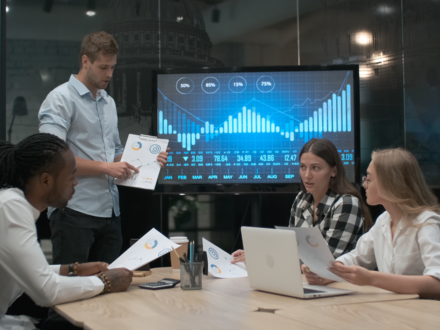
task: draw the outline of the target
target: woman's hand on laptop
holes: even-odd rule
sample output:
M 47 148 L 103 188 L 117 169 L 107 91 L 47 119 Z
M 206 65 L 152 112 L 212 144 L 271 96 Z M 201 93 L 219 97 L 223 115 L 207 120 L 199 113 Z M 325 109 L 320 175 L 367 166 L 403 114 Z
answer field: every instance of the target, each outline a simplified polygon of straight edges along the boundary
M 310 269 L 304 264 L 302 265 L 301 266 L 301 270 L 302 272 L 305 276 L 308 284 L 311 285 L 325 285 L 335 281 L 330 280 L 320 277 L 316 274 L 310 271 Z
M 245 254 L 244 250 L 238 250 L 233 253 L 232 252 L 232 257 L 234 257 L 234 260 L 230 262 L 233 264 L 240 262 L 245 262 Z

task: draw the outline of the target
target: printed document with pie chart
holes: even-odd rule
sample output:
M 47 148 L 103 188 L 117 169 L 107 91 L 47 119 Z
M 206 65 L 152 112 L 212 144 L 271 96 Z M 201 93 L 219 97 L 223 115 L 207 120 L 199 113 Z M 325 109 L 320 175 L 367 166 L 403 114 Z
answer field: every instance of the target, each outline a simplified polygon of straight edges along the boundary
M 121 161 L 129 163 L 139 169 L 139 173 L 133 173 L 133 175 L 125 180 L 119 179 L 114 180 L 115 184 L 150 190 L 154 190 L 161 168 L 156 158 L 161 151 L 166 151 L 169 140 L 156 138 L 156 137 L 144 135 L 136 135 L 130 134 L 128 137 L 123 155 Z
M 289 230 L 295 231 L 298 245 L 298 253 L 301 260 L 309 269 L 320 277 L 339 282 L 346 282 L 342 278 L 330 272 L 328 269 L 333 261 L 335 260 L 329 248 L 327 243 L 323 237 L 321 232 L 318 227 L 313 227 L 309 228 L 303 227 L 285 227 L 275 226 L 276 229 Z
M 153 228 L 133 245 L 111 264 L 109 265 L 108 269 L 119 268 L 126 268 L 130 270 L 134 270 L 172 251 L 172 248 L 176 249 L 180 246 L 170 240 L 154 228 Z
M 231 264 L 231 262 L 234 258 L 232 256 L 204 238 L 203 239 L 203 251 L 206 251 L 207 255 L 208 263 L 208 270 L 213 276 L 221 278 L 235 278 L 246 277 L 248 276 L 245 265 L 242 261 L 236 264 Z

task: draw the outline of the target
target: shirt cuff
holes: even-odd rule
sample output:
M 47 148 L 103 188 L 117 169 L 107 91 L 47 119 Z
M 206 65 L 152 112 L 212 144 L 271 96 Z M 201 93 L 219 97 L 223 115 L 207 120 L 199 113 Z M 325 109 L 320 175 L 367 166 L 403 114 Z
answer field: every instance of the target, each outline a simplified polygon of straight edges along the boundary
M 335 260 L 341 262 L 346 266 L 350 266 L 355 264 L 353 260 L 349 256 L 345 255 L 343 255 L 339 257 Z
M 39 132 L 42 133 L 46 133 L 50 134 L 55 135 L 64 141 L 66 141 L 67 136 L 66 135 L 66 130 L 63 128 L 57 125 L 53 124 L 40 124 L 39 128 Z
M 91 276 L 92 282 L 95 286 L 95 295 L 97 295 L 101 293 L 104 288 L 104 284 L 101 279 L 96 276 Z
M 434 267 L 436 268 L 429 268 L 424 270 L 424 274 L 422 275 L 428 275 L 434 277 L 439 280 L 440 280 L 440 268 L 438 267 Z
M 59 275 L 60 275 L 60 269 L 61 265 L 57 264 L 59 265 L 49 265 L 50 269 L 55 273 Z
M 121 151 L 116 151 L 115 154 L 114 159 L 115 159 L 119 156 L 123 154 L 123 150 Z

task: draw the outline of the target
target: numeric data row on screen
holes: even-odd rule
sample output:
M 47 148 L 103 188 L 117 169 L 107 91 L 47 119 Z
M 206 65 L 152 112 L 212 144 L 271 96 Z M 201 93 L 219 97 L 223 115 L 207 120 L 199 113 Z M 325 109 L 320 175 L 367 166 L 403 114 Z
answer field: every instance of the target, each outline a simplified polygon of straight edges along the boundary
M 298 180 L 300 162 L 297 148 L 290 150 L 258 150 L 196 151 L 170 151 L 167 159 L 167 163 L 164 171 L 161 171 L 160 178 L 163 182 L 188 183 L 200 182 L 200 180 L 205 180 L 212 183 L 229 183 L 235 180 L 239 182 L 244 182 L 241 180 L 249 180 L 255 183 L 260 182 L 283 183 L 294 182 Z M 344 165 L 354 165 L 354 149 L 345 149 L 343 150 L 338 150 Z

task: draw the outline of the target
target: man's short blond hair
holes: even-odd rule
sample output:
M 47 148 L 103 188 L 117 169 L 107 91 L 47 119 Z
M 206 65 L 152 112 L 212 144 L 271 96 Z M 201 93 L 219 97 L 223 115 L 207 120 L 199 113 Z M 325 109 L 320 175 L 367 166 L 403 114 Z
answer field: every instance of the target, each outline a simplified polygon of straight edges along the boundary
M 119 48 L 117 43 L 113 36 L 104 31 L 98 31 L 85 36 L 82 42 L 79 55 L 80 59 L 80 65 L 82 68 L 82 58 L 85 54 L 93 64 L 101 51 L 105 55 L 111 54 L 118 55 L 119 53 Z

